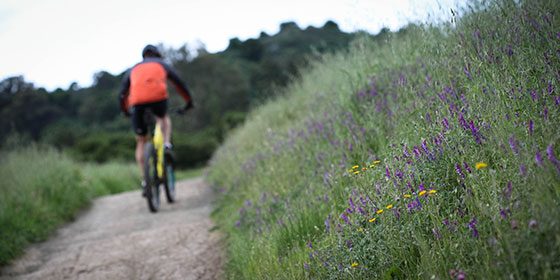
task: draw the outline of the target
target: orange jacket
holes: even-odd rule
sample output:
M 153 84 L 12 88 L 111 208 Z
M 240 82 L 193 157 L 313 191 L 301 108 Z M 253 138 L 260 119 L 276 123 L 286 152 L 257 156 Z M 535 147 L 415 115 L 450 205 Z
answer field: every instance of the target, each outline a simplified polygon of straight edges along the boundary
M 125 112 L 132 106 L 139 104 L 151 103 L 167 99 L 168 95 L 166 79 L 169 79 L 174 85 L 185 101 L 187 103 L 191 102 L 191 97 L 185 84 L 170 67 L 159 58 L 147 58 L 133 67 L 125 74 L 119 97 L 121 104 L 121 109 Z

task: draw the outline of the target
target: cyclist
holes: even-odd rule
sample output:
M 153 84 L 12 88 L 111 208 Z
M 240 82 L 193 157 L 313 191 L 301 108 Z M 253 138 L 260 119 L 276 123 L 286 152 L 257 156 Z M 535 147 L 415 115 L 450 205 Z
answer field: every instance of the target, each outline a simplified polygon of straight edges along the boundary
M 169 79 L 175 86 L 177 90 L 186 102 L 184 110 L 193 107 L 192 99 L 186 85 L 178 76 L 170 66 L 162 61 L 162 55 L 154 45 L 147 45 L 142 52 L 143 60 L 128 70 L 125 75 L 119 95 L 121 109 L 126 117 L 131 117 L 137 143 L 135 154 L 136 160 L 140 167 L 142 175 L 142 184 L 143 195 L 145 195 L 146 182 L 144 180 L 143 160 L 144 154 L 144 146 L 149 140 L 146 121 L 144 115 L 147 108 L 150 108 L 161 128 L 164 140 L 165 152 L 172 155 L 172 146 L 170 142 L 171 128 L 171 121 L 167 113 L 168 94 L 166 80 Z

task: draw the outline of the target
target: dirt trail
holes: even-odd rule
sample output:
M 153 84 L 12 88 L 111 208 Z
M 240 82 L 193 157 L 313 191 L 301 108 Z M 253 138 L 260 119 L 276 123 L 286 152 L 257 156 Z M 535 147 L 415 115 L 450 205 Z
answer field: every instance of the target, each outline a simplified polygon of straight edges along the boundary
M 139 190 L 105 197 L 95 200 L 92 206 L 75 221 L 58 230 L 55 235 L 46 242 L 33 245 L 26 250 L 25 254 L 9 267 L 3 269 L 1 280 L 8 279 L 220 279 L 225 278 L 221 269 L 225 260 L 225 256 L 220 246 L 223 240 L 218 231 L 211 231 L 214 225 L 210 218 L 212 191 L 200 178 L 177 182 L 177 202 L 168 205 L 163 194 L 160 210 L 157 214 L 151 214 Z

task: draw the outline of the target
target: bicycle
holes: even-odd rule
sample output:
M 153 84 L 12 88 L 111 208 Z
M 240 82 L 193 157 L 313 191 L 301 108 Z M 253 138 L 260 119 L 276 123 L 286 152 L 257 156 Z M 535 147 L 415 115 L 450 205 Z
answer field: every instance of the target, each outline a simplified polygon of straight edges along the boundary
M 160 185 L 163 184 L 168 203 L 173 203 L 175 200 L 175 178 L 173 160 L 170 154 L 165 154 L 164 149 L 164 141 L 162 132 L 159 124 L 156 123 L 153 131 L 153 135 L 150 140 L 145 144 L 144 149 L 143 167 L 144 171 L 144 179 L 146 183 L 145 195 L 150 211 L 154 213 L 158 211 L 160 203 Z M 169 110 L 178 114 L 184 114 L 186 110 L 180 109 Z M 155 121 L 151 112 L 146 115 L 150 118 L 148 123 L 153 124 Z

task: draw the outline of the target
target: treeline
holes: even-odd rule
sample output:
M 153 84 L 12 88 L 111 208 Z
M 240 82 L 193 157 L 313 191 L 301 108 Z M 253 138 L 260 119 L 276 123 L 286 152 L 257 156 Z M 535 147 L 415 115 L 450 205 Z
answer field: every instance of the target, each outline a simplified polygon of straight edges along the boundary
M 344 50 L 356 36 L 371 36 L 366 34 L 342 32 L 334 22 L 330 21 L 320 28 L 308 27 L 302 31 L 294 22 L 283 23 L 278 33 L 272 36 L 262 32 L 258 38 L 242 41 L 236 38 L 231 39 L 227 49 L 218 53 L 210 53 L 202 48 L 197 50 L 195 55 L 186 45 L 178 49 L 161 47 L 166 59 L 186 82 L 193 93 L 197 108 L 185 117 L 174 116 L 174 144 L 184 167 L 198 165 L 208 159 L 216 146 L 222 141 L 229 130 L 243 121 L 249 109 L 273 96 L 273 88 L 285 86 L 292 78 L 298 76 L 298 69 L 305 66 L 309 59 L 324 53 Z M 0 143 L 5 146 L 30 142 L 43 142 L 62 149 L 67 149 L 80 160 L 103 162 L 112 159 L 132 160 L 134 143 L 129 120 L 120 115 L 117 96 L 124 73 L 117 75 L 102 71 L 95 74 L 93 86 L 81 88 L 75 82 L 67 89 L 48 91 L 43 88 L 37 88 L 20 76 L 8 78 L 0 82 Z M 180 95 L 170 92 L 170 107 L 182 106 Z M 388 31 L 384 30 L 376 36 L 381 40 Z

